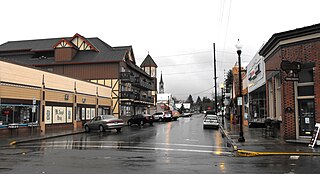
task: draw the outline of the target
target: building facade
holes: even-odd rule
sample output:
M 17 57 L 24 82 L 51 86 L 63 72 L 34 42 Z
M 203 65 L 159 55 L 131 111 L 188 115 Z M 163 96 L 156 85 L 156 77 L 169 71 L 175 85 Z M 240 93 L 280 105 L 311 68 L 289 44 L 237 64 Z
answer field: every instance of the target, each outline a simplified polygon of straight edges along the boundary
M 31 131 L 40 131 L 44 133 L 53 129 L 73 129 L 82 128 L 83 123 L 91 119 L 98 114 L 110 114 L 112 104 L 111 93 L 111 88 L 105 86 L 79 80 L 63 76 L 33 68 L 20 65 L 5 61 L 0 61 L 0 130 L 1 134 L 9 134 L 13 132 L 18 133 L 28 133 Z
M 265 119 L 267 118 L 266 109 L 266 89 L 265 85 L 266 81 L 265 76 L 265 67 L 264 58 L 257 53 L 256 53 L 252 60 L 251 60 L 247 66 L 248 94 L 248 115 L 249 127 L 255 127 L 255 126 L 259 127 L 259 124 L 264 124 Z
M 141 67 L 136 65 L 135 57 L 133 51 L 132 46 L 112 47 L 98 38 L 86 38 L 76 33 L 73 37 L 20 41 L 10 41 L 0 45 L 0 56 L 8 60 L 18 62 L 24 64 L 34 66 L 61 75 L 83 80 L 88 81 L 108 87 L 112 90 L 111 94 L 112 102 L 111 113 L 118 117 L 131 115 L 144 112 L 150 112 L 150 108 L 155 108 L 156 99 L 156 66 L 145 65 Z M 145 59 L 152 59 L 149 54 Z
M 309 139 L 316 123 L 320 123 L 320 37 L 320 24 L 314 25 L 283 32 L 274 34 L 262 48 L 259 53 L 261 56 L 265 57 L 266 81 L 267 117 L 273 120 L 281 121 L 280 128 L 280 135 L 285 139 Z

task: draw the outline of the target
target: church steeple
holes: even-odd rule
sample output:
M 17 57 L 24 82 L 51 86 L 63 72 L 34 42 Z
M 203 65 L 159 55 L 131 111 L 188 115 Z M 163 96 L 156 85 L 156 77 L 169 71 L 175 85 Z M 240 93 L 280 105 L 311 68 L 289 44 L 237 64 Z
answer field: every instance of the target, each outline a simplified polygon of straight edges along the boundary
M 159 93 L 162 94 L 164 93 L 164 84 L 162 76 L 162 72 L 161 70 L 161 75 L 159 85 Z

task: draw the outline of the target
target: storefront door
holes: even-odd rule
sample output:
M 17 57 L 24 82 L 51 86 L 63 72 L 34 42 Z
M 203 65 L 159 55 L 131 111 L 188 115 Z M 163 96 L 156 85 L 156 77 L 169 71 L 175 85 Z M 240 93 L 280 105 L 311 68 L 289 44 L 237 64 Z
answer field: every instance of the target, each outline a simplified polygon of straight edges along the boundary
M 315 116 L 314 118 L 315 112 L 314 103 L 314 99 L 300 99 L 298 100 L 299 114 L 299 135 L 302 136 L 311 136 L 315 125 Z

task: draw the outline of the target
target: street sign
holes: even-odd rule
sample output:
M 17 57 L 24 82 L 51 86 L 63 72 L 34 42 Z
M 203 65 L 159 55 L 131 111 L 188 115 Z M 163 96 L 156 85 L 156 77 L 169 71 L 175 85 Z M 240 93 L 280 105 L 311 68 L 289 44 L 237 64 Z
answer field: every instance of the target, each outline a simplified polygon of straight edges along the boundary
M 243 105 L 242 104 L 242 97 L 238 97 L 237 100 L 238 107 L 239 106 Z
M 286 77 L 285 80 L 288 81 L 299 81 L 299 78 L 297 77 Z
M 35 113 L 36 111 L 36 106 L 32 106 L 32 113 Z

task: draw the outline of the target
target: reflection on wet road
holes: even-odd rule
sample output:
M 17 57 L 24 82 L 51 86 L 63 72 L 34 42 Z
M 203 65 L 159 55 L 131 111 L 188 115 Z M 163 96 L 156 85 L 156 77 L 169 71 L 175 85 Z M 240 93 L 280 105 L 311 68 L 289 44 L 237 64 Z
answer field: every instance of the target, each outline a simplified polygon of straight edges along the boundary
M 17 173 L 64 174 L 75 173 L 79 174 L 94 173 L 109 173 L 113 174 L 134 173 L 179 173 L 184 174 L 197 173 L 262 173 L 295 173 L 313 173 L 317 173 L 318 158 L 278 156 L 277 157 L 269 156 L 245 158 L 235 157 L 225 146 L 225 142 L 218 130 L 202 129 L 202 115 L 196 115 L 190 118 L 181 118 L 177 121 L 160 123 L 156 123 L 152 126 L 146 125 L 141 127 L 135 126 L 129 127 L 125 127 L 121 133 L 114 131 L 100 133 L 96 132 L 87 133 L 21 144 L 10 147 L 1 147 L 0 152 L 0 173 Z

